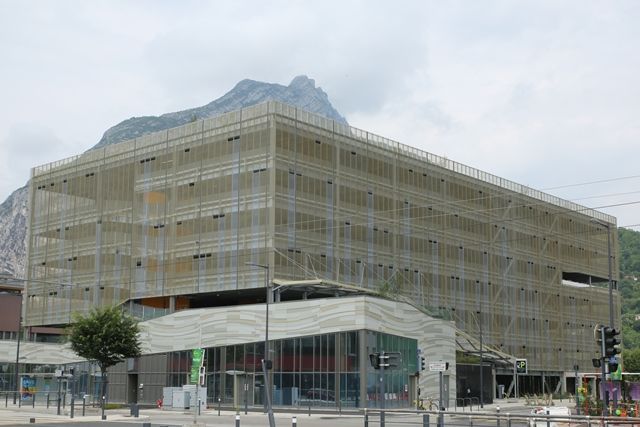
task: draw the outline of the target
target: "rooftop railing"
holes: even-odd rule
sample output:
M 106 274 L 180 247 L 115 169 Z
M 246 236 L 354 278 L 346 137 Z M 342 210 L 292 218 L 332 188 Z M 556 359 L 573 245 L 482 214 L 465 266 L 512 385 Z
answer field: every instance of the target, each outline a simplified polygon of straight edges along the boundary
M 451 171 L 543 202 L 552 204 L 567 210 L 580 213 L 616 225 L 616 217 L 607 214 L 483 171 L 449 159 L 401 143 L 333 120 L 278 101 L 269 101 L 170 129 L 152 133 L 132 140 L 106 146 L 71 157 L 32 168 L 32 177 L 52 172 L 56 169 L 70 164 L 81 159 L 83 162 L 122 156 L 131 151 L 167 143 L 169 139 L 229 127 L 238 127 L 240 123 L 273 114 L 292 119 L 334 134 L 357 140 L 370 145 Z

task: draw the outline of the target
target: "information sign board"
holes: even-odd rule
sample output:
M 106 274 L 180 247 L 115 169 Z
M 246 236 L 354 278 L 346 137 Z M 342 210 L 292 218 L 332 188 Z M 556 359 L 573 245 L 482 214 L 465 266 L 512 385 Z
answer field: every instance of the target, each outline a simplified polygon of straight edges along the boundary
M 429 362 L 429 370 L 433 372 L 442 372 L 447 370 L 448 368 L 448 363 L 443 361 L 438 361 L 436 362 Z

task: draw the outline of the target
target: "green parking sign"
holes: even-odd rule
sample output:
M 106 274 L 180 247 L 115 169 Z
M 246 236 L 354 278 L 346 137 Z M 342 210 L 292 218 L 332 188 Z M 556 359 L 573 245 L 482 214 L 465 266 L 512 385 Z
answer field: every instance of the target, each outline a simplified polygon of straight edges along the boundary
M 516 359 L 515 365 L 515 369 L 517 374 L 527 374 L 527 359 Z

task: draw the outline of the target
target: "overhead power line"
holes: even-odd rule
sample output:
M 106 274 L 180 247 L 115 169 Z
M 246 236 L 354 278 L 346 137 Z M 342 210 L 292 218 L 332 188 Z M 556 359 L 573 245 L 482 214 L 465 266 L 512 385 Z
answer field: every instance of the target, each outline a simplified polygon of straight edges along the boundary
M 602 183 L 612 182 L 624 180 L 640 178 L 640 175 L 632 175 L 634 176 L 619 177 L 601 180 L 586 182 L 570 184 L 552 187 L 542 188 L 541 191 L 546 191 L 574 187 L 583 186 Z

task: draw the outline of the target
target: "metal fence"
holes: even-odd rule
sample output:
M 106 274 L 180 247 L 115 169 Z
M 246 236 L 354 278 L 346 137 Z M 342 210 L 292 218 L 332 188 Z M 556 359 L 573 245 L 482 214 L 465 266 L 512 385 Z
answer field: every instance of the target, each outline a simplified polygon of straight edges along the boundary
M 624 417 L 601 417 L 562 415 L 536 414 L 535 415 L 521 414 L 475 412 L 421 411 L 393 411 L 365 410 L 363 423 L 364 427 L 418 426 L 423 427 L 590 427 L 614 425 L 619 426 L 625 426 L 640 425 L 640 418 Z

